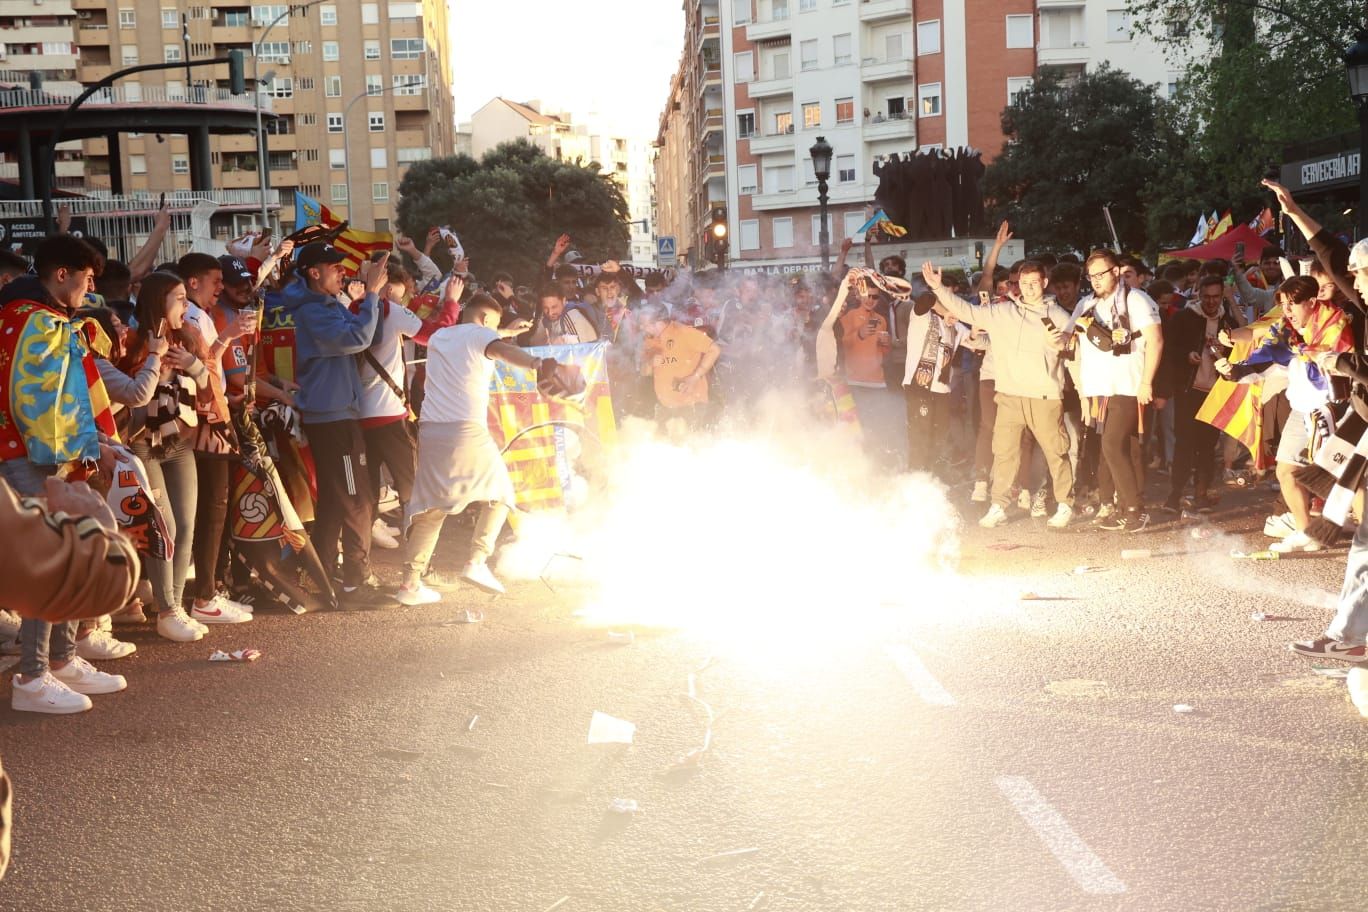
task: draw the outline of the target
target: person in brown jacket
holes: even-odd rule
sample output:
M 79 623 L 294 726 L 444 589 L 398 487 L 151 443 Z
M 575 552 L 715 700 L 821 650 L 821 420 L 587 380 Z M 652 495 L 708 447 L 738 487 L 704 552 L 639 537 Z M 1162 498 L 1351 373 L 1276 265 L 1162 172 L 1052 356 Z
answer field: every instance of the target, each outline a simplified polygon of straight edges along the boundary
M 109 506 L 83 482 L 70 484 L 50 476 L 45 483 L 46 502 L 40 498 L 20 498 L 5 480 L 0 480 L 0 540 L 7 544 L 0 556 L 0 570 L 6 605 L 24 618 L 56 623 L 99 617 L 120 610 L 132 596 L 138 577 L 138 558 L 132 543 L 121 535 Z M 0 879 L 6 870 L 10 854 L 11 785 L 0 764 Z

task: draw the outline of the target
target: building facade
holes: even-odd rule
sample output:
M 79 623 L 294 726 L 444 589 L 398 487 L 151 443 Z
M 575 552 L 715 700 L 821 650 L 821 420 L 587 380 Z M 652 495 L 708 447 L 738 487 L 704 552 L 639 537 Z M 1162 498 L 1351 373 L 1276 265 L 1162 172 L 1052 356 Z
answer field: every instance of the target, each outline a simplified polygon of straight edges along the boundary
M 408 164 L 454 151 L 450 58 L 447 49 L 447 5 L 445 0 L 316 3 L 308 5 L 225 3 L 213 6 L 170 0 L 71 0 L 77 17 L 78 79 L 89 84 L 117 69 L 143 63 L 219 58 L 236 49 L 246 53 L 248 83 L 269 99 L 275 117 L 266 117 L 267 161 L 260 163 L 256 138 L 247 134 L 211 138 L 214 189 L 257 189 L 262 165 L 281 196 L 280 224 L 287 231 L 295 227 L 294 190 L 310 195 L 359 227 L 392 230 L 400 183 Z M 87 184 L 97 190 L 111 187 L 113 169 L 119 169 L 122 186 L 131 193 L 191 188 L 190 154 L 183 137 L 135 134 L 122 137 L 122 148 L 111 150 L 108 140 L 86 140 Z M 227 87 L 227 65 L 182 70 L 174 69 L 139 74 L 119 82 L 124 92 L 151 99 L 177 100 L 206 86 Z M 260 219 L 244 213 L 235 229 L 245 230 Z
M 725 208 L 729 228 L 731 265 L 759 267 L 818 262 L 820 226 L 816 181 L 809 150 L 820 135 L 834 148 L 829 185 L 829 233 L 833 260 L 843 238 L 856 240 L 879 182 L 873 168 L 891 154 L 968 146 L 990 160 L 1002 148 L 1001 113 L 1016 92 L 1030 85 L 1039 65 L 1061 66 L 1080 73 L 1107 62 L 1172 95 L 1180 68 L 1156 43 L 1132 33 L 1123 0 L 688 0 L 685 5 L 686 46 L 657 137 L 656 179 L 659 232 L 680 231 L 679 250 L 703 249 L 711 209 Z
M 81 20 L 69 0 L 47 0 L 37 5 L 31 0 L 0 0 L 0 85 L 28 88 L 35 73 L 43 92 L 65 97 L 74 97 L 83 90 L 76 77 L 77 64 L 76 31 Z M 80 190 L 84 183 L 84 167 L 80 141 L 60 144 L 55 165 L 57 187 L 68 190 Z M 19 166 L 14 155 L 6 153 L 0 159 L 0 180 L 18 181 Z

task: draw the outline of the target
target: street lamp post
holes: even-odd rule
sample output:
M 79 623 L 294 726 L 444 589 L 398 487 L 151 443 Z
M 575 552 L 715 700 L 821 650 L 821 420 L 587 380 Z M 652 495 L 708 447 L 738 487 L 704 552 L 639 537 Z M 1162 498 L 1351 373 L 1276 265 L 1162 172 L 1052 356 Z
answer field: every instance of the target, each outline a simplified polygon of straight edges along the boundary
M 1368 154 L 1368 28 L 1356 34 L 1356 42 L 1344 54 L 1348 75 L 1351 96 L 1357 107 L 1360 136 L 1359 151 L 1359 198 L 1357 208 L 1358 238 L 1368 237 L 1368 168 L 1364 159 Z
M 819 136 L 809 150 L 818 186 L 818 195 L 820 211 L 820 230 L 819 239 L 823 271 L 830 271 L 830 237 L 828 225 L 828 185 L 833 149 L 823 136 Z
M 256 39 L 253 45 L 253 86 L 255 106 L 259 182 L 262 228 L 264 232 L 269 226 L 269 213 L 267 204 L 268 178 L 267 172 L 268 150 L 264 132 L 261 101 L 261 87 L 259 77 L 259 63 L 261 46 L 273 28 L 296 11 L 315 6 L 324 0 L 306 0 L 306 2 L 288 5 L 284 11 L 273 19 Z
M 352 201 L 350 158 L 349 149 L 348 117 L 351 107 L 357 102 L 368 97 L 377 97 L 396 90 L 422 86 L 425 84 L 425 77 L 416 77 L 408 82 L 382 87 L 380 92 L 372 93 L 367 90 L 350 99 L 344 107 L 342 118 L 342 126 L 344 161 L 344 177 L 346 189 L 348 220 L 352 215 L 351 209 Z

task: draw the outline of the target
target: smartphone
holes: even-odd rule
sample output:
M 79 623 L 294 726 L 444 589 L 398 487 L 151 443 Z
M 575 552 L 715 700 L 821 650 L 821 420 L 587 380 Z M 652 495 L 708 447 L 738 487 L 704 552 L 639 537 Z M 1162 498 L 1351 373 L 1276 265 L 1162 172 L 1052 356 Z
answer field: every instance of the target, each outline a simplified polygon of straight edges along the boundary
M 980 290 L 978 293 L 980 304 L 987 306 L 990 302 L 990 297 L 987 291 Z
M 159 208 L 164 209 L 166 206 L 166 193 L 162 192 L 160 195 L 159 204 Z
M 878 325 L 878 320 L 872 319 L 867 322 L 867 328 L 872 330 L 877 329 Z
M 1057 328 L 1050 317 L 1046 316 L 1041 318 L 1042 324 L 1049 330 L 1053 331 Z
M 1244 261 L 1245 245 L 1243 241 L 1240 241 L 1235 244 L 1233 253 L 1234 261 L 1238 263 Z
M 161 338 L 166 338 L 167 334 L 167 321 L 164 317 L 159 320 L 156 330 L 156 335 Z

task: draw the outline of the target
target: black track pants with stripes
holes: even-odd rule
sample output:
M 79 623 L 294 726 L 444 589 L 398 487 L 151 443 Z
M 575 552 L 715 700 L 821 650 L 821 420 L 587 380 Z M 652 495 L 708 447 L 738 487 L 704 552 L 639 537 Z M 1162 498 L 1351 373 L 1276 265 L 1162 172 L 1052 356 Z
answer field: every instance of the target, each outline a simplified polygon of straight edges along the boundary
M 348 587 L 359 585 L 368 575 L 368 562 L 375 500 L 366 463 L 365 446 L 360 424 L 356 419 L 322 423 L 304 423 L 303 428 L 315 464 L 318 496 L 312 540 L 323 566 L 331 572 L 335 566 L 340 536 L 343 561 L 343 584 Z

